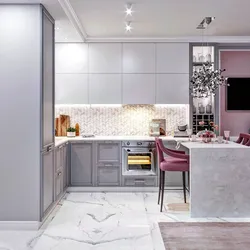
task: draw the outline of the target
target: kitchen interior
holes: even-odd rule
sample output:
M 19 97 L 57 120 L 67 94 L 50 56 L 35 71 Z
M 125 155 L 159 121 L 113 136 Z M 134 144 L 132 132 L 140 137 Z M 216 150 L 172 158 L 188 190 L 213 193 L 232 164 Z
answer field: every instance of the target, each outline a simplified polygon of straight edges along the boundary
M 227 84 L 219 86 L 213 95 L 192 95 L 192 77 L 209 63 L 211 70 L 226 69 L 222 73 L 225 79 L 249 79 L 250 52 L 248 27 L 242 28 L 241 34 L 226 28 L 223 23 L 227 18 L 227 14 L 221 18 L 218 11 L 215 17 L 209 17 L 214 10 L 223 11 L 223 6 L 215 2 L 202 4 L 203 16 L 196 15 L 190 7 L 186 10 L 197 18 L 188 21 L 185 28 L 178 24 L 179 33 L 173 30 L 160 39 L 164 25 L 158 21 L 159 27 L 150 31 L 143 29 L 144 12 L 148 15 L 150 8 L 156 13 L 165 14 L 167 4 L 157 0 L 154 4 L 137 0 L 132 3 L 107 1 L 106 5 L 98 1 L 46 0 L 42 1 L 22 1 L 0 2 L 0 31 L 5 37 L 0 43 L 0 51 L 5 59 L 1 60 L 0 81 L 4 83 L 0 100 L 5 108 L 2 113 L 12 133 L 2 134 L 4 145 L 13 145 L 3 148 L 0 161 L 3 170 L 0 181 L 2 188 L 0 214 L 0 248 L 46 250 L 57 246 L 57 249 L 104 249 L 109 248 L 120 249 L 120 241 L 126 249 L 165 249 L 158 222 L 217 222 L 250 221 L 249 208 L 244 202 L 249 198 L 247 194 L 242 195 L 242 200 L 235 200 L 235 207 L 227 200 L 221 198 L 224 193 L 214 194 L 212 189 L 217 190 L 218 180 L 215 185 L 205 173 L 196 169 L 207 156 L 202 150 L 217 150 L 221 155 L 210 169 L 209 161 L 203 164 L 208 173 L 213 175 L 219 162 L 224 166 L 221 158 L 239 159 L 242 166 L 246 166 L 246 176 L 250 176 L 246 146 L 233 144 L 241 133 L 249 133 L 250 125 L 249 107 L 229 108 L 229 93 Z M 178 150 L 191 157 L 193 171 L 183 179 L 181 172 L 168 171 L 165 178 L 165 195 L 162 213 L 157 202 L 160 180 L 159 157 L 155 138 L 161 138 L 165 148 L 172 150 Z M 223 136 L 230 143 L 213 147 L 209 144 L 191 144 L 190 140 L 198 140 L 198 134 L 211 129 L 211 122 L 218 125 L 218 130 L 214 131 L 217 137 Z M 94 24 L 102 9 L 106 10 L 105 17 L 113 14 L 123 26 L 117 24 L 109 29 L 103 28 L 101 22 Z M 237 195 L 249 186 L 244 183 L 235 191 L 232 187 L 231 195 Z M 34 231 L 26 236 L 12 231 L 17 229 Z M 171 5 L 177 13 L 180 4 L 171 0 Z M 206 189 L 194 178 L 202 180 L 204 184 L 212 186 Z M 13 246 L 12 235 L 22 243 Z M 232 164 L 232 173 L 239 174 Z M 236 1 L 231 0 L 231 8 L 236 5 Z M 218 210 L 212 208 L 217 201 Z M 225 136 L 224 131 L 230 131 L 230 135 Z M 115 10 L 109 10 L 112 4 Z M 193 197 L 188 193 L 193 190 Z M 199 191 L 205 194 L 200 197 Z M 223 201 L 218 202 L 219 196 Z

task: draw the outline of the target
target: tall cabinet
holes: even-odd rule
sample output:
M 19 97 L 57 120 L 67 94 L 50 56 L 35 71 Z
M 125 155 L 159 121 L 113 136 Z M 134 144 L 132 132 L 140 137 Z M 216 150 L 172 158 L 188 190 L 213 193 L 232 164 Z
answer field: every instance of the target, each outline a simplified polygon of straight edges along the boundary
M 2 120 L 6 122 L 0 125 L 2 131 L 6 130 L 6 123 L 8 127 L 8 133 L 2 133 L 1 142 L 2 141 L 0 163 L 1 168 L 0 181 L 0 198 L 1 202 L 0 211 L 0 221 L 15 222 L 20 222 L 25 221 L 37 225 L 45 216 L 52 206 L 54 199 L 53 189 L 54 185 L 54 83 L 54 20 L 41 4 L 0 4 L 0 31 L 1 36 L 0 43 L 0 103 Z M 8 147 L 8 142 L 13 148 Z
M 210 122 L 214 122 L 215 118 L 215 99 L 212 95 L 208 97 L 204 98 L 192 98 L 193 108 L 192 106 L 193 115 L 192 119 L 193 125 L 193 133 L 196 134 L 200 131 L 205 129 L 208 128 Z M 196 72 L 194 71 L 199 72 L 199 71 L 202 67 L 202 66 L 208 62 L 212 64 L 212 67 L 214 70 L 215 66 L 215 45 L 205 45 L 207 46 L 199 45 L 193 45 L 192 48 L 192 58 L 191 73 Z M 199 123 L 204 120 L 204 126 L 201 126 Z
M 54 43 L 54 20 L 44 8 L 42 11 L 42 86 L 41 101 L 42 111 L 41 115 L 42 135 L 41 141 L 42 143 L 41 147 L 42 155 L 42 171 L 41 182 L 42 186 L 41 199 L 41 218 L 43 218 L 46 214 L 56 198 L 54 190 L 54 164 L 55 160 L 54 151 Z

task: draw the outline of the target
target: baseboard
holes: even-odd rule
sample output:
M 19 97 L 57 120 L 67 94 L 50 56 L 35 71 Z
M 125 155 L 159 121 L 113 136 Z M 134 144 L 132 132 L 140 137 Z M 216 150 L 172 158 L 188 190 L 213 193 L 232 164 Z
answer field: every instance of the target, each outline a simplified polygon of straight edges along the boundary
M 0 230 L 38 230 L 40 227 L 41 222 L 37 221 L 0 221 Z
M 68 187 L 67 190 L 69 192 L 155 192 L 159 189 L 156 187 L 117 187 L 113 186 L 115 187 Z

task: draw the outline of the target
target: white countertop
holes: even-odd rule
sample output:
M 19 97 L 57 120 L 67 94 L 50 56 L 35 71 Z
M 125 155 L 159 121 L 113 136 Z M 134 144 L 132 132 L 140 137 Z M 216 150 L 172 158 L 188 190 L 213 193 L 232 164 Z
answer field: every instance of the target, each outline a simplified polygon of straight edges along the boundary
M 60 146 L 60 145 L 69 141 L 100 141 L 104 140 L 111 141 L 130 141 L 134 140 L 139 141 L 154 141 L 155 139 L 155 137 L 147 136 L 102 136 L 88 137 L 84 138 L 84 137 L 79 136 L 77 137 L 55 137 L 55 147 Z M 164 141 L 186 141 L 189 139 L 187 138 L 168 136 L 161 136 L 160 138 Z
M 225 142 L 219 144 L 218 142 L 205 143 L 200 140 L 200 141 L 195 142 L 191 142 L 187 141 L 188 142 L 181 142 L 181 144 L 185 147 L 189 149 L 198 148 L 226 148 L 224 149 L 231 148 L 249 148 L 250 150 L 250 147 L 245 146 L 234 142 L 229 141 L 227 145 Z

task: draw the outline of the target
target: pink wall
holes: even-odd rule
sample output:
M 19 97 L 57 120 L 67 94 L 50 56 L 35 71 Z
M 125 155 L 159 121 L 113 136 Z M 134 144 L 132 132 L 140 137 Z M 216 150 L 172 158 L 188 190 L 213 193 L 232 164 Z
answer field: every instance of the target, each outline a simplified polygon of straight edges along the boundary
M 221 134 L 225 130 L 230 130 L 230 135 L 237 136 L 241 132 L 246 132 L 247 134 L 250 127 L 250 112 L 248 111 L 240 112 L 242 111 L 226 111 L 225 87 L 222 87 L 220 91 L 220 118 Z M 220 68 L 222 69 L 226 69 L 224 76 L 229 77 L 250 77 L 250 51 L 220 51 L 220 63 L 221 61 Z

